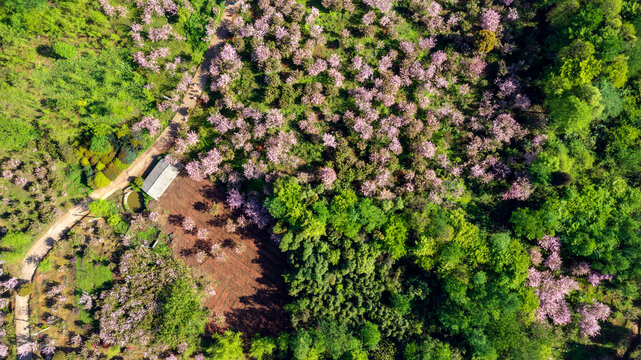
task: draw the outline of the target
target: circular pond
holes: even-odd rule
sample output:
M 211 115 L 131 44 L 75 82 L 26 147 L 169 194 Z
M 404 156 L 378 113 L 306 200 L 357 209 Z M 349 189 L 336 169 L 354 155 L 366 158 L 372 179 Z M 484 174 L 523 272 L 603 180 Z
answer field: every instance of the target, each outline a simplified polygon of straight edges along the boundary
M 135 212 L 139 212 L 143 210 L 144 206 L 144 198 L 143 196 L 140 192 L 134 191 L 127 193 L 125 201 L 127 206 L 131 211 Z

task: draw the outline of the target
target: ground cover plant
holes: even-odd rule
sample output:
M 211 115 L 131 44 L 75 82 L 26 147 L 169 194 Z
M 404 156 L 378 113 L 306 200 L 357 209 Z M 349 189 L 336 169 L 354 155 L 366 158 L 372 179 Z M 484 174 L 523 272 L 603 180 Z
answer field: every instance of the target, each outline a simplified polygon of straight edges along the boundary
M 232 20 L 223 24 L 229 35 L 208 65 L 209 89 L 176 132 L 166 162 L 184 166 L 182 189 L 171 188 L 166 196 L 176 214 L 158 214 L 151 205 L 133 214 L 111 200 L 90 203 L 93 220 L 83 223 L 41 264 L 35 286 L 25 285 L 18 291 L 35 293 L 32 320 L 41 329 L 53 326 L 16 351 L 48 358 L 255 359 L 633 359 L 641 357 L 639 329 L 641 273 L 641 196 L 639 171 L 641 120 L 641 6 L 633 0 L 247 0 L 234 3 Z M 79 9 L 82 0 L 72 0 L 58 4 L 5 0 L 0 15 L 0 61 L 15 71 L 0 71 L 4 96 L 0 136 L 4 138 L 2 226 L 8 229 L 0 241 L 8 269 L 30 245 L 30 238 L 57 207 L 56 203 L 82 198 L 83 190 L 105 186 L 143 150 L 163 127 L 191 79 L 187 68 L 199 62 L 220 17 L 222 5 L 207 1 L 141 1 L 130 4 L 102 1 Z M 266 234 L 283 254 L 289 325 L 278 334 L 244 333 L 202 305 L 216 291 L 170 251 L 168 228 L 208 245 L 194 248 L 196 265 L 227 260 L 218 243 L 211 245 L 206 224 L 222 210 L 226 217 L 212 219 L 229 233 Z M 200 185 L 224 190 L 225 206 L 190 203 Z M 8 294 L 18 282 L 5 274 L 2 284 Z M 64 196 L 55 181 L 76 185 Z M 248 271 L 231 261 L 221 271 Z M 32 27 L 35 15 L 45 18 L 42 28 Z M 16 101 L 23 91 L 28 101 Z
M 190 272 L 186 266 L 172 254 L 166 243 L 169 238 L 154 226 L 154 215 L 127 213 L 111 201 L 96 201 L 89 206 L 95 218 L 84 221 L 69 234 L 66 241 L 57 243 L 45 262 L 40 263 L 33 290 L 31 321 L 35 326 L 34 342 L 28 344 L 29 349 L 45 358 L 53 355 L 68 359 L 107 358 L 118 356 L 125 359 L 164 358 L 173 352 L 185 356 L 192 355 L 202 348 L 199 338 L 210 315 L 200 302 L 205 283 Z
M 0 225 L 0 233 L 21 232 L 32 238 L 56 217 L 58 210 L 66 209 L 84 198 L 91 189 L 106 186 L 146 148 L 167 124 L 177 107 L 196 67 L 202 60 L 216 21 L 220 21 L 221 5 L 213 1 L 153 2 L 94 2 L 82 0 L 48 2 L 36 1 L 6 0 L 0 5 L 0 88 L 3 95 L 0 104 L 0 156 L 3 160 L 2 171 L 2 210 Z M 9 269 L 25 255 L 17 249 L 8 249 L 13 253 L 12 258 L 6 258 Z

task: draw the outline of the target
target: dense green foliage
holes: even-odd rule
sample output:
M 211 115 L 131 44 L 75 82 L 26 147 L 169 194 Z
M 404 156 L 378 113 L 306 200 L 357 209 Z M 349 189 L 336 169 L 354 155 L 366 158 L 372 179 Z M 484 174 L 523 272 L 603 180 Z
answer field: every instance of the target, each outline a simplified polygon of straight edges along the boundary
M 160 327 L 158 334 L 160 341 L 171 346 L 175 346 L 192 340 L 203 333 L 207 316 L 207 312 L 201 307 L 199 296 L 187 281 L 181 279 L 175 282 L 164 302 L 161 312 Z
M 182 95 L 176 88 L 187 72 L 201 61 L 208 42 L 204 41 L 205 28 L 213 7 L 213 1 L 192 1 L 180 5 L 181 16 L 159 17 L 150 26 L 157 27 L 166 24 L 173 26 L 175 36 L 141 47 L 131 36 L 131 25 L 139 20 L 142 11 L 132 2 L 109 5 L 117 9 L 118 16 L 106 11 L 100 3 L 86 0 L 45 1 L 1 0 L 0 6 L 0 157 L 3 161 L 2 170 L 12 169 L 12 174 L 3 173 L 0 190 L 2 197 L 8 199 L 1 205 L 0 236 L 9 231 L 21 231 L 35 236 L 58 214 L 56 209 L 69 208 L 86 196 L 88 189 L 105 187 L 136 158 L 137 154 L 148 146 L 173 114 L 166 110 L 171 104 L 158 106 L 170 97 L 175 106 Z M 163 73 L 140 67 L 134 60 L 134 54 L 141 50 L 146 51 L 165 46 L 171 59 L 162 60 Z M 145 131 L 130 131 L 144 117 L 156 119 Z M 31 177 L 44 156 L 48 170 L 46 177 Z M 7 166 L 5 159 L 19 160 L 19 166 Z M 46 194 L 45 198 L 35 196 L 35 192 Z M 19 253 L 11 262 L 20 261 Z
M 100 230 L 123 241 L 110 260 L 80 246 L 75 265 L 76 295 L 89 301 L 100 294 L 99 307 L 83 310 L 81 321 L 97 329 L 94 339 L 110 346 L 114 357 L 126 346 L 186 358 L 201 352 L 207 359 L 383 360 L 640 358 L 641 217 L 641 6 L 636 0 L 366 1 L 322 1 L 260 0 L 243 3 L 226 29 L 232 34 L 209 65 L 210 90 L 176 133 L 169 159 L 185 162 L 187 175 L 197 182 L 207 179 L 227 188 L 226 230 L 254 234 L 254 226 L 269 234 L 285 256 L 284 280 L 291 300 L 286 306 L 293 327 L 273 337 L 220 327 L 203 337 L 209 313 L 202 307 L 200 286 L 166 246 L 147 248 L 161 233 L 139 214 L 124 214 L 113 202 L 98 200 L 89 204 L 90 213 L 108 226 Z M 65 198 L 77 200 L 90 188 L 105 187 L 143 151 L 166 123 L 190 78 L 182 73 L 201 60 L 220 14 L 210 14 L 223 5 L 204 0 L 183 1 L 174 12 L 145 23 L 143 6 L 124 5 L 129 12 L 108 18 L 98 4 L 80 0 L 51 3 L 39 0 L 0 0 L 0 155 L 3 159 L 2 195 L 9 194 L 1 218 L 3 259 L 18 264 L 40 226 L 51 220 L 53 212 L 39 204 Z M 182 61 L 156 64 L 149 54 L 160 46 Z M 49 156 L 47 171 L 38 159 L 28 159 L 28 148 Z M 136 40 L 139 31 L 157 38 L 146 43 Z M 65 178 L 55 177 L 55 161 L 64 166 Z M 167 24 L 175 34 L 150 35 Z M 193 219 L 181 225 L 195 236 Z M 66 184 L 75 184 L 65 196 L 59 190 Z M 47 191 L 36 203 L 29 197 Z

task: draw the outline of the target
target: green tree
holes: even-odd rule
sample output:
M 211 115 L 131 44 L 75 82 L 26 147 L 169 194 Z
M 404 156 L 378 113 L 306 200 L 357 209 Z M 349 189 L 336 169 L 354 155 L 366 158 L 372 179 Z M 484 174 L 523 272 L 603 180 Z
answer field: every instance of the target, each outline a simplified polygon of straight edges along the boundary
M 176 346 L 181 343 L 187 343 L 192 341 L 204 332 L 205 325 L 208 319 L 207 313 L 200 304 L 200 298 L 189 282 L 185 280 L 181 279 L 174 283 L 169 295 L 162 306 L 162 311 L 160 316 L 159 333 L 159 338 L 166 344 L 172 346 Z
M 267 337 L 257 337 L 252 340 L 251 346 L 249 351 L 249 355 L 253 358 L 257 360 L 261 360 L 268 356 L 273 354 L 276 349 L 276 342 L 273 338 Z
M 401 216 L 395 215 L 390 218 L 390 219 L 386 226 L 384 231 L 383 246 L 384 250 L 388 252 L 393 258 L 397 259 L 403 256 L 407 253 L 407 250 L 405 242 L 408 235 L 408 230 L 404 220 Z
M 273 217 L 281 219 L 286 219 L 290 224 L 294 224 L 297 220 L 301 218 L 305 212 L 305 205 L 302 201 L 301 187 L 296 178 L 291 177 L 287 178 L 281 178 L 276 181 L 274 189 L 274 195 L 266 201 L 266 207 Z
M 214 334 L 212 337 L 214 343 L 206 349 L 205 353 L 213 360 L 244 360 L 245 356 L 243 353 L 241 333 L 237 332 L 227 331 L 223 334 Z
M 360 334 L 362 343 L 365 348 L 370 349 L 376 348 L 379 343 L 381 339 L 381 334 L 377 325 L 368 321 L 361 327 Z
M 592 110 L 586 102 L 573 95 L 568 96 L 564 96 L 553 100 L 550 104 L 550 116 L 552 120 L 552 125 L 563 133 L 569 133 L 573 132 L 581 134 L 585 134 L 593 118 Z
M 92 137 L 90 147 L 91 151 L 92 151 L 98 154 L 103 155 L 109 153 L 112 149 L 112 147 L 109 140 L 107 136 L 101 135 L 96 135 Z

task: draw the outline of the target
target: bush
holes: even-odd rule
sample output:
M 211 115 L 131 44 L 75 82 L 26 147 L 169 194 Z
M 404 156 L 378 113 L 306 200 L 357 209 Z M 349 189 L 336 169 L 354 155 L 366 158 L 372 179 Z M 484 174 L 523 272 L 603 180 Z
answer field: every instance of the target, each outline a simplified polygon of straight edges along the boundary
M 107 217 L 117 213 L 117 209 L 114 203 L 107 200 L 103 200 L 99 199 L 94 201 L 89 204 L 89 210 L 93 216 L 102 217 Z
M 103 135 L 96 135 L 92 137 L 90 146 L 90 150 L 100 155 L 107 154 L 111 151 L 112 147 L 107 137 Z
M 50 259 L 43 259 L 38 266 L 37 270 L 42 273 L 46 273 L 51 271 L 53 269 L 54 265 Z
M 128 166 L 129 165 L 124 164 L 117 158 L 113 160 L 113 165 L 120 170 L 125 170 Z
M 121 171 L 115 164 L 111 163 L 110 163 L 103 172 L 106 177 L 110 180 L 112 181 L 116 179 L 118 175 Z
M 33 127 L 27 122 L 23 120 L 13 119 L 7 119 L 1 116 L 0 117 L 0 149 L 13 150 L 23 149 L 27 143 L 36 137 L 36 133 Z
M 123 147 L 120 151 L 118 155 L 118 159 L 124 164 L 130 164 L 136 159 L 137 155 L 136 151 L 128 147 Z
M 100 160 L 102 163 L 107 164 L 111 162 L 114 157 L 115 157 L 116 153 L 115 151 L 111 151 L 103 156 Z
M 20 232 L 11 232 L 6 235 L 0 240 L 0 244 L 2 247 L 10 249 L 13 252 L 19 253 L 26 252 L 30 245 L 32 240 L 30 236 Z
M 107 351 L 107 358 L 111 359 L 117 355 L 118 355 L 121 353 L 121 349 L 120 347 L 116 345 L 112 345 Z
M 475 40 L 475 45 L 478 50 L 483 53 L 488 53 L 494 49 L 498 45 L 498 41 L 495 33 L 491 31 L 487 30 L 480 30 L 477 34 Z
M 66 59 L 70 59 L 76 56 L 77 52 L 76 48 L 72 45 L 64 42 L 58 41 L 53 46 L 53 50 L 56 55 L 61 58 Z
M 138 188 L 142 188 L 144 181 L 144 179 L 140 176 L 139 176 L 134 179 L 134 183 Z
M 98 188 L 102 188 L 110 184 L 110 179 L 106 177 L 103 173 L 104 172 L 98 171 L 100 172 L 97 172 L 95 177 L 93 181 L 95 187 Z
M 76 272 L 76 288 L 80 290 L 80 292 L 86 292 L 91 293 L 106 286 L 113 280 L 113 274 L 109 268 L 99 263 L 97 263 L 85 257 L 86 258 L 79 258 L 77 263 Z
M 33 290 L 33 283 L 31 282 L 21 285 L 20 287 L 17 293 L 18 293 L 19 296 L 29 296 L 32 294 Z

